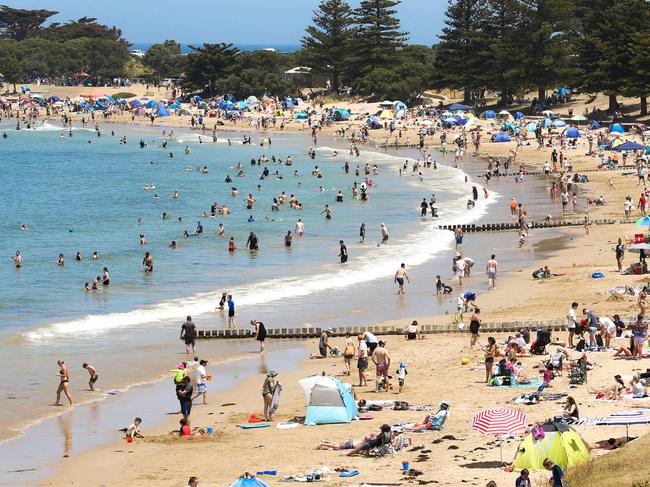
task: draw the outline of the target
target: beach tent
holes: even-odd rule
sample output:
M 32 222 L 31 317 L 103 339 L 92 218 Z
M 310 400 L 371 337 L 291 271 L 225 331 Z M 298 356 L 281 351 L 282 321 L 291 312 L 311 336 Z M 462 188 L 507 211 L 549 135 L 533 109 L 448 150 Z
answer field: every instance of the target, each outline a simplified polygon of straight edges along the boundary
M 177 109 L 181 107 L 181 103 L 179 101 L 175 101 L 169 105 L 169 108 L 173 110 Z
M 464 125 L 468 122 L 467 118 L 463 117 L 464 116 L 457 115 L 455 118 L 456 124 L 460 125 Z
M 382 119 L 393 119 L 394 117 L 394 115 L 392 111 L 388 110 L 383 110 L 379 116 Z
M 306 425 L 346 423 L 358 418 L 359 412 L 351 393 L 341 381 L 335 377 L 323 374 L 307 377 L 299 380 L 299 383 L 303 389 L 308 403 L 307 412 L 305 420 Z
M 580 122 L 584 122 L 588 120 L 584 115 L 581 115 L 577 114 L 579 115 L 574 115 L 574 116 L 570 118 L 570 120 Z
M 616 123 L 611 125 L 609 130 L 610 134 L 612 132 L 625 133 L 625 131 L 624 127 L 620 124 Z
M 47 101 L 51 103 L 58 102 L 62 101 L 61 100 L 58 96 L 52 96 L 48 98 Z
M 368 118 L 367 123 L 368 127 L 372 129 L 379 129 L 383 127 L 383 125 L 378 117 L 374 116 L 372 116 Z
M 566 122 L 564 120 L 558 119 L 554 121 L 553 121 L 552 125 L 557 128 L 562 128 L 566 126 Z
M 492 110 L 488 110 L 482 113 L 481 118 L 488 119 L 495 119 L 496 117 L 496 113 Z
M 522 112 L 516 112 L 516 114 L 514 116 L 515 120 L 520 120 L 526 117 L 524 115 Z
M 466 130 L 476 125 L 478 125 L 478 119 L 476 118 L 471 118 L 466 122 L 465 127 Z
M 563 469 L 584 463 L 589 462 L 589 449 L 579 434 L 567 424 L 551 422 L 540 426 L 544 431 L 544 437 L 536 440 L 531 433 L 520 443 L 514 461 L 514 470 L 519 471 L 525 468 L 529 470 L 544 471 L 543 460 L 549 458 Z
M 274 116 L 276 117 L 280 117 L 284 116 L 284 112 L 282 110 L 278 109 L 274 111 Z
M 455 103 L 451 105 L 446 108 L 451 111 L 460 110 L 470 110 L 473 108 L 472 107 L 459 103 Z
M 249 108 L 248 104 L 243 101 L 240 101 L 236 103 L 236 107 L 240 110 L 245 110 L 249 109 Z
M 249 105 L 251 105 L 259 102 L 258 98 L 254 96 L 250 96 L 246 99 L 246 103 Z
M 628 141 L 616 146 L 613 150 L 618 151 L 630 151 L 641 150 L 645 149 L 645 146 L 641 144 L 632 141 Z
M 528 133 L 529 132 L 535 132 L 537 129 L 537 124 L 534 122 L 529 122 L 525 127 Z
M 299 120 L 306 120 L 310 117 L 309 116 L 307 113 L 303 112 L 298 112 L 296 115 L 296 119 Z
M 163 104 L 159 105 L 156 115 L 158 117 L 166 117 L 170 116 L 170 112 L 168 110 Z
M 442 123 L 451 126 L 455 126 L 457 123 L 456 119 L 452 117 L 449 117 L 442 119 Z
M 501 143 L 504 142 L 510 142 L 511 140 L 509 136 L 505 133 L 504 132 L 499 132 L 496 136 L 495 138 L 495 142 Z
M 350 116 L 350 112 L 348 110 L 342 109 L 337 109 L 336 111 L 335 109 L 333 116 L 335 121 L 345 121 L 349 120 Z
M 196 95 L 191 98 L 191 101 L 198 104 L 198 103 L 202 102 L 202 98 L 200 96 Z
M 552 125 L 552 121 L 550 118 L 546 118 L 542 120 L 542 128 L 546 128 Z
M 581 136 L 580 132 L 577 128 L 571 127 L 566 130 L 565 135 L 570 138 L 578 138 Z
M 596 120 L 592 120 L 592 121 L 590 124 L 590 128 L 596 130 L 601 128 L 601 126 Z
M 145 105 L 145 107 L 149 109 L 152 108 L 156 107 L 159 104 L 154 100 L 149 100 Z
M 404 102 L 400 101 L 394 101 L 392 105 L 394 111 L 396 112 L 405 111 L 407 110 L 407 106 Z
M 268 484 L 257 478 L 256 477 L 248 476 L 250 474 L 246 474 L 246 475 L 236 481 L 229 486 L 232 487 L 269 487 Z
M 131 108 L 139 108 L 143 107 L 143 105 L 141 101 L 137 100 L 133 100 L 128 103 Z
M 393 102 L 388 100 L 383 100 L 379 105 L 383 107 L 391 107 L 393 106 Z

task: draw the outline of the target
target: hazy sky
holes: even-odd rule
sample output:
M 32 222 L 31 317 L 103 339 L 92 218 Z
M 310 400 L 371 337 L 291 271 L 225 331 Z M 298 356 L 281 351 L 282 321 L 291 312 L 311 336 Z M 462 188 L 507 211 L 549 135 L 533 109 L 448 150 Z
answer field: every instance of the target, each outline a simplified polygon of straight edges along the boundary
M 127 0 L 94 1 L 84 0 L 5 0 L 0 2 L 16 8 L 44 8 L 61 12 L 53 20 L 61 22 L 86 16 L 98 18 L 100 23 L 119 26 L 129 42 L 157 42 L 172 38 L 182 43 L 200 42 L 224 42 L 266 44 L 294 44 L 299 42 L 319 0 Z M 403 29 L 410 32 L 410 42 L 429 45 L 434 43 L 442 25 L 443 13 L 447 5 L 447 0 L 405 0 L 398 8 Z M 359 5 L 359 0 L 349 0 L 352 6 Z

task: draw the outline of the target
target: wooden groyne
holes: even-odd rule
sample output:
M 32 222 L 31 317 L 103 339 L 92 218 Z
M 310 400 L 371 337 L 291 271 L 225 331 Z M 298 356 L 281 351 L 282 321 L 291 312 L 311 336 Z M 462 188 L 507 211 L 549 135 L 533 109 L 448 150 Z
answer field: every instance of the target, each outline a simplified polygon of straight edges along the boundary
M 553 331 L 558 331 L 566 329 L 566 320 L 559 319 L 541 322 L 531 321 L 522 321 L 483 323 L 481 333 L 492 332 L 498 333 L 507 332 L 515 332 L 521 330 L 528 330 L 533 332 L 539 329 L 545 329 Z M 354 336 L 368 331 L 378 336 L 391 335 L 405 335 L 404 328 L 392 326 L 377 325 L 373 326 L 332 327 L 332 336 L 341 337 L 348 333 Z M 277 339 L 309 339 L 318 338 L 326 328 L 267 328 L 268 338 Z M 198 330 L 198 339 L 253 339 L 255 334 L 253 330 L 247 329 L 219 329 L 217 330 Z M 420 325 L 419 329 L 422 334 L 463 333 L 468 333 L 468 324 L 461 330 L 457 324 L 450 323 L 446 324 L 438 324 Z
M 520 224 L 513 222 L 508 222 L 504 223 L 467 224 L 451 225 L 440 225 L 438 228 L 442 230 L 448 230 L 453 231 L 459 226 L 464 233 L 483 232 L 489 232 L 513 230 L 519 230 Z M 536 229 L 545 228 L 567 227 L 574 226 L 584 226 L 584 220 L 551 220 L 552 221 L 529 222 L 530 228 Z M 609 225 L 617 223 L 631 223 L 624 220 L 604 219 L 594 219 L 589 222 L 594 225 Z

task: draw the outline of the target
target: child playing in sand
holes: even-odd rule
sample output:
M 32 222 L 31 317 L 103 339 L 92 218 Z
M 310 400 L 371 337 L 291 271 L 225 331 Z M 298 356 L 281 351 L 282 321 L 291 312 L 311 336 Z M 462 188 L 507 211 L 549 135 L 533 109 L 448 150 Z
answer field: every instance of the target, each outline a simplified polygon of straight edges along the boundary
M 144 438 L 139 427 L 142 421 L 141 417 L 136 417 L 133 423 L 126 428 L 121 431 L 125 431 L 125 438 L 133 438 L 135 437 L 140 438 Z
M 399 389 L 398 393 L 401 393 L 405 382 L 405 378 L 408 372 L 407 373 L 406 365 L 404 362 L 400 362 L 398 370 L 396 371 L 398 378 Z

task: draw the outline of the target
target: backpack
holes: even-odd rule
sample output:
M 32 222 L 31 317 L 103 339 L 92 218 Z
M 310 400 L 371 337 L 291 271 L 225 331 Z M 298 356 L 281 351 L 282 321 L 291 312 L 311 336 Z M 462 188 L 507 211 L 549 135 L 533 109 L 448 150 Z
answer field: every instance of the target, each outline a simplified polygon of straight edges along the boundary
M 544 431 L 542 427 L 543 426 L 537 425 L 532 428 L 531 433 L 534 439 L 537 440 L 544 439 L 545 435 Z
M 409 409 L 409 405 L 407 402 L 403 401 L 395 401 L 393 409 L 397 411 L 402 411 L 407 410 Z
M 595 336 L 597 346 L 602 348 L 604 345 L 604 343 L 601 335 L 597 334 L 596 337 Z
M 584 339 L 580 339 L 577 344 L 576 347 L 576 351 L 581 352 L 585 350 L 586 348 L 586 342 Z

